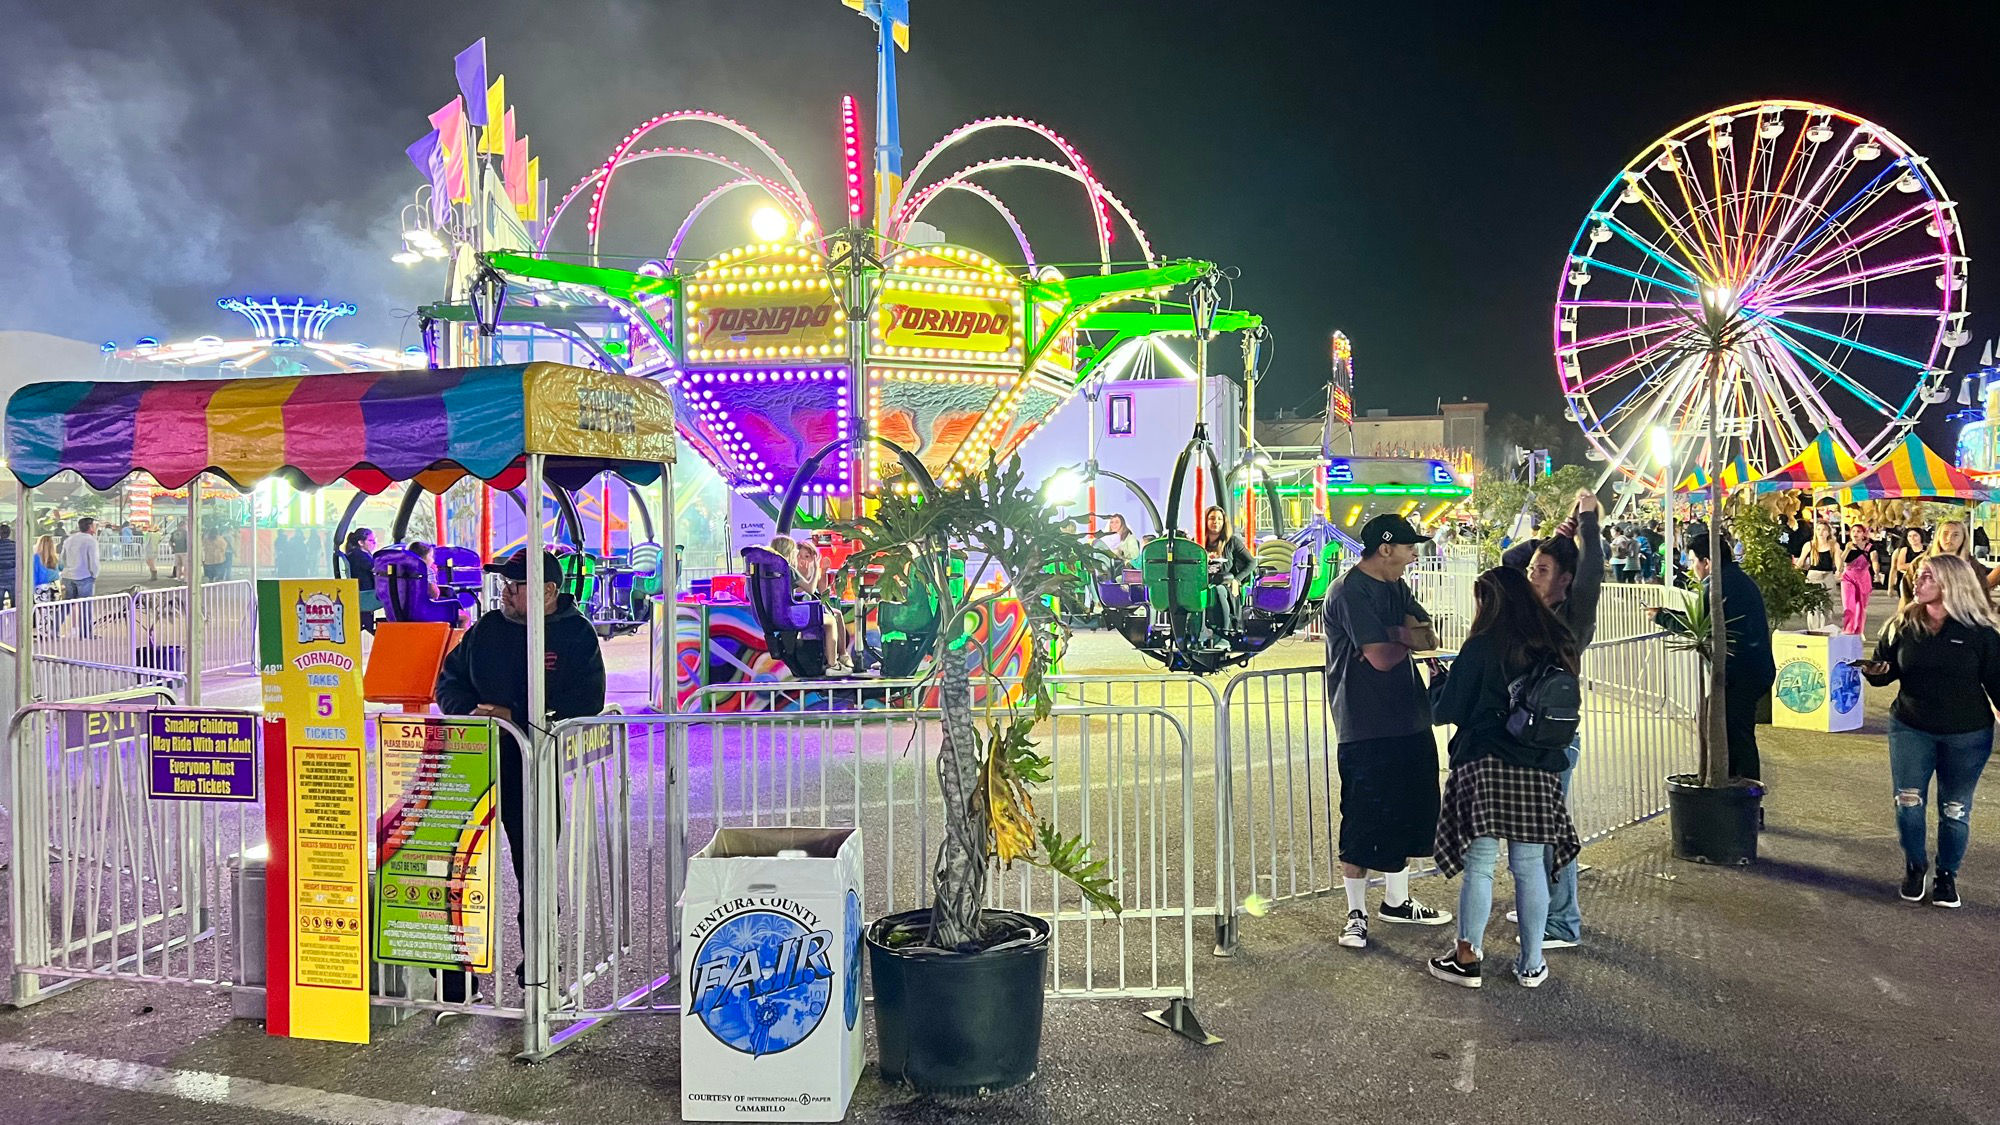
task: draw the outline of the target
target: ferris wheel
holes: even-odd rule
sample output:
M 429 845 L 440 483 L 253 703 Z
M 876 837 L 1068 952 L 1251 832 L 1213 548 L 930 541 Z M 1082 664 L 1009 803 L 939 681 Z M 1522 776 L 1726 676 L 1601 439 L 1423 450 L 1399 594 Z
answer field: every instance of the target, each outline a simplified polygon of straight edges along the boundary
M 1707 437 L 1712 409 L 1708 362 L 1715 338 L 1702 329 L 1704 303 L 1722 306 L 1738 328 L 1727 335 L 1718 381 L 1723 452 L 1766 470 L 1784 465 L 1825 429 L 1861 458 L 1871 459 L 1903 436 L 1926 405 L 1941 401 L 1953 351 L 1965 343 L 1967 263 L 1954 205 L 1925 159 L 1879 125 L 1825 105 L 1791 100 L 1738 104 L 1695 119 L 1649 145 L 1612 179 L 1587 214 L 1570 247 L 1554 303 L 1554 352 L 1567 409 L 1607 468 L 1657 485 L 1667 474 L 1654 456 L 1663 435 L 1679 450 Z

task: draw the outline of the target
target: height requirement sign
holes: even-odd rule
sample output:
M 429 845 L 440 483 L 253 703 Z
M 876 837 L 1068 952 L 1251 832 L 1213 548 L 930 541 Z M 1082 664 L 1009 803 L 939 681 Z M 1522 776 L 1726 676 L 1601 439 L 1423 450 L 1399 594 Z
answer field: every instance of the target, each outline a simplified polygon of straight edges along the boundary
M 357 584 L 354 580 L 267 580 L 259 583 L 259 662 L 264 686 L 267 835 L 272 845 L 267 885 L 267 1030 L 274 1035 L 363 1043 L 369 1040 L 368 948 L 364 746 Z

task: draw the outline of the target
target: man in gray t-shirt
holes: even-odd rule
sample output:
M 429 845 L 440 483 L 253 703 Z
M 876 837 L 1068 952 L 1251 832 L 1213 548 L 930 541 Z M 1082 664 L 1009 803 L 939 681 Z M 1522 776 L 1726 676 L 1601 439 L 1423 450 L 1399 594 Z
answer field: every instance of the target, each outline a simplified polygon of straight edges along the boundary
M 1410 654 L 1437 646 L 1431 620 L 1402 577 L 1425 539 L 1402 517 L 1382 514 L 1362 528 L 1362 558 L 1328 589 L 1324 609 L 1329 703 L 1333 714 L 1341 789 L 1338 846 L 1349 910 L 1339 945 L 1363 949 L 1367 943 L 1366 891 L 1369 870 L 1384 872 L 1384 899 L 1376 917 L 1386 921 L 1438 926 L 1451 921 L 1451 914 L 1424 906 L 1409 896 L 1408 856 L 1432 854 L 1439 804 L 1438 759 L 1428 695 Z

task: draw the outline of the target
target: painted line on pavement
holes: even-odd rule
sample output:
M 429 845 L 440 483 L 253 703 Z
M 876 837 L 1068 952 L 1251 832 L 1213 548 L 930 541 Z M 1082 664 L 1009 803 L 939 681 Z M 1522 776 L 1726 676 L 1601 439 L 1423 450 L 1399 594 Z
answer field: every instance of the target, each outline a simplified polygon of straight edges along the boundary
M 204 1071 L 170 1069 L 121 1060 L 97 1058 L 65 1051 L 0 1043 L 0 1068 L 26 1074 L 53 1077 L 114 1090 L 177 1098 L 202 1104 L 231 1106 L 337 1125 L 536 1125 L 515 1119 L 397 1102 L 248 1079 Z

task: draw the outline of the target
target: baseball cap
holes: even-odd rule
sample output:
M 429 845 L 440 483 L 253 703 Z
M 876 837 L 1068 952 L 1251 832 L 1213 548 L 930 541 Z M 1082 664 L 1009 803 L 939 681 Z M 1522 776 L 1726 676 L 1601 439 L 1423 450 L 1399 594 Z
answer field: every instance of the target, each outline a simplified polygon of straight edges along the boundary
M 526 549 L 521 549 L 502 562 L 488 563 L 482 568 L 484 572 L 498 575 L 505 579 L 524 583 L 527 579 L 528 555 Z M 560 583 L 562 576 L 559 559 L 552 553 L 543 551 L 544 583 Z
M 1414 544 L 1429 542 L 1430 538 L 1421 534 L 1405 519 L 1395 514 L 1382 514 L 1371 519 L 1363 527 L 1360 540 L 1364 548 L 1393 543 Z

